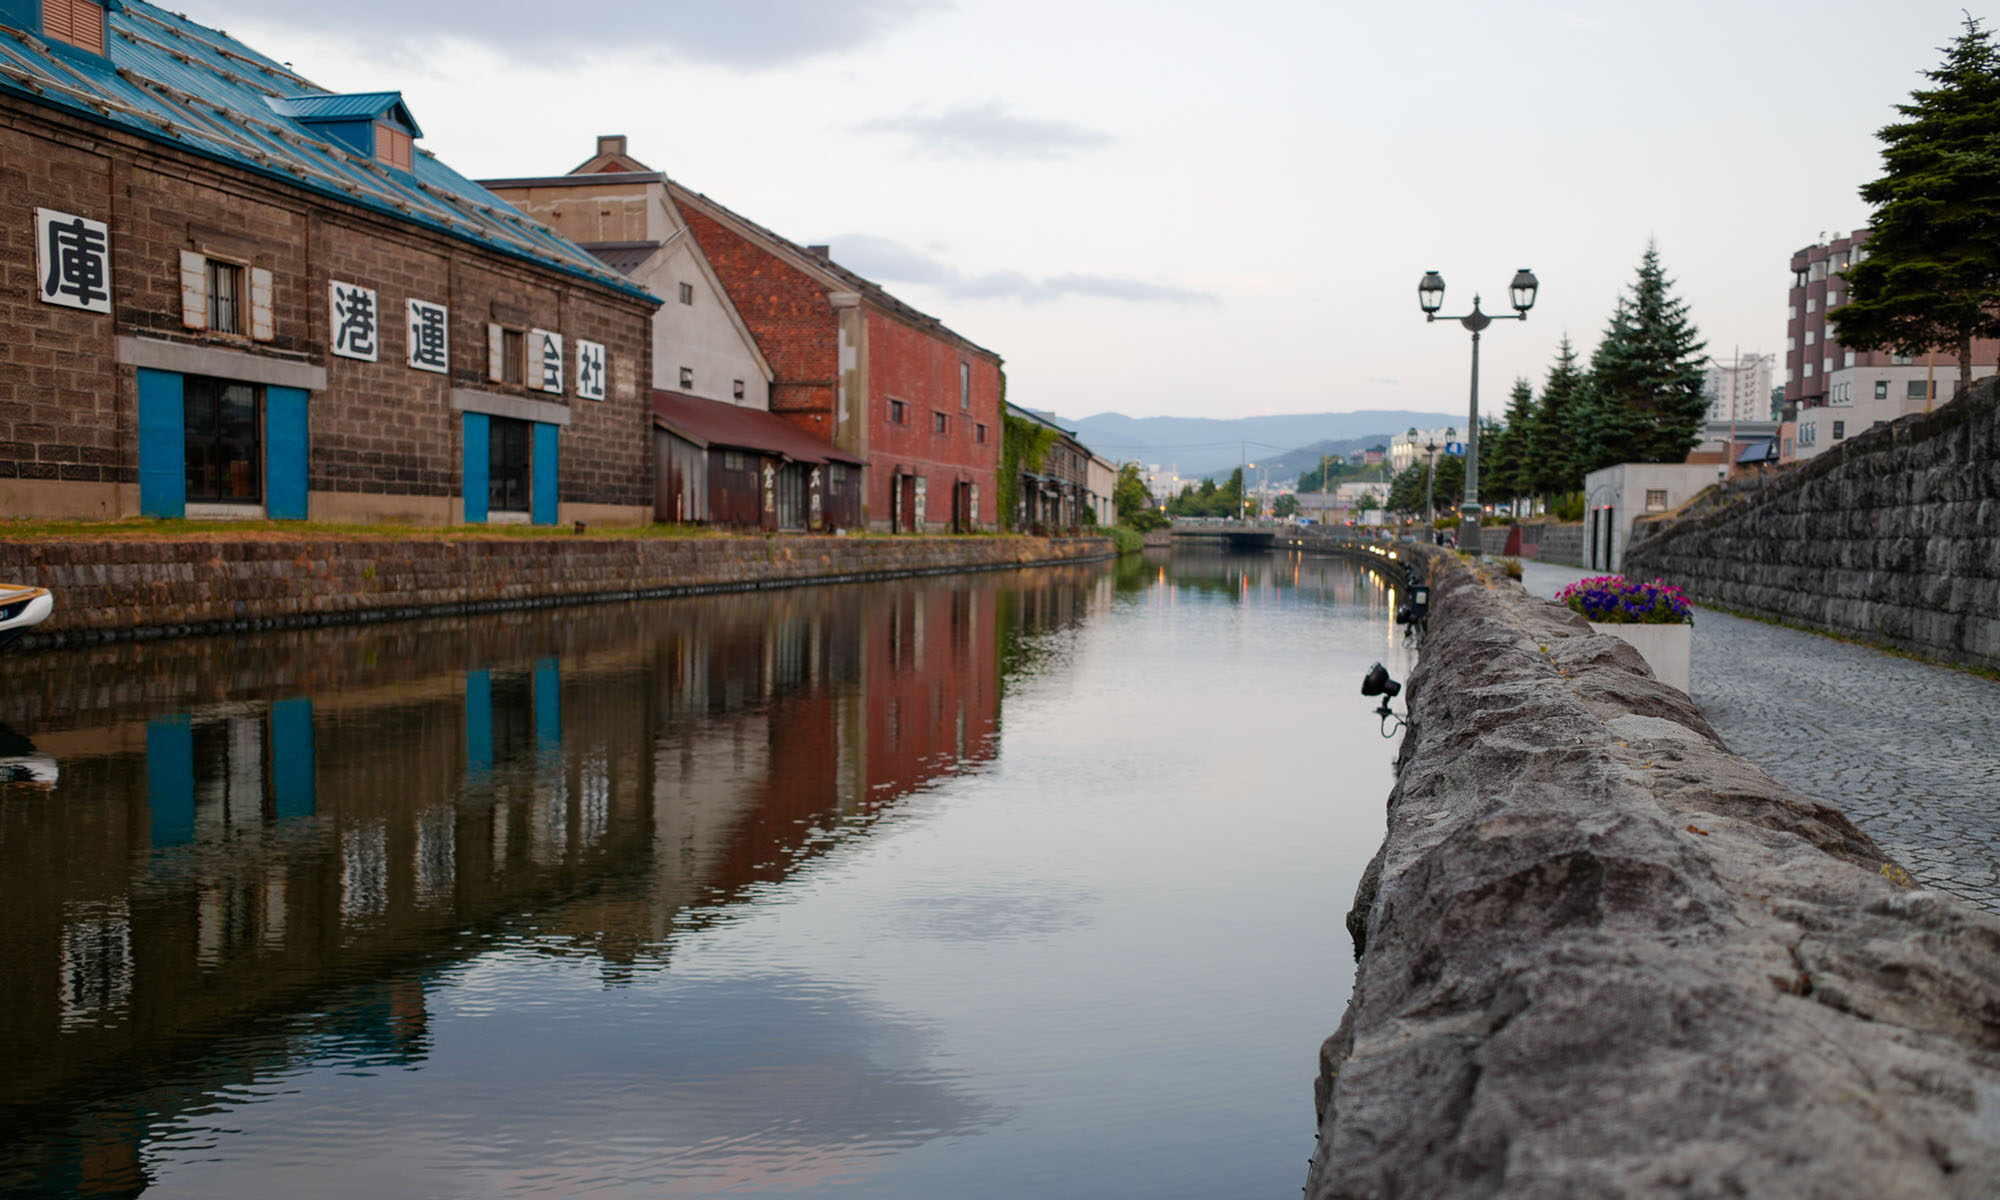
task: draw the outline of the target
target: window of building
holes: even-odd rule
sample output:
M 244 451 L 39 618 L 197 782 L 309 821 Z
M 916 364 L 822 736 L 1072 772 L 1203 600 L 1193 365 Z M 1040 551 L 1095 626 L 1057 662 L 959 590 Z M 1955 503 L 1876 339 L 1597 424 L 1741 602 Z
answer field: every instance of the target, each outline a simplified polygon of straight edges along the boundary
M 1667 508 L 1667 489 L 1647 489 L 1645 499 L 1645 511 L 1652 512 L 1664 512 Z
M 1783 442 L 1782 454 L 1786 457 L 1790 457 L 1793 453 L 1793 440 L 1787 437 Z
M 684 391 L 692 389 L 694 382 L 692 367 L 682 366 L 679 370 L 679 386 Z
M 1827 263 L 1824 259 L 1808 265 L 1808 281 L 1820 281 L 1825 279 L 1827 272 Z
M 243 290 L 243 267 L 212 258 L 207 260 L 208 328 L 213 332 L 239 334 L 243 332 L 244 299 Z
M 1814 330 L 1807 330 L 1804 336 L 1805 345 L 1810 346 L 1816 343 L 1816 334 Z
M 1806 304 L 1806 312 L 1810 314 L 1817 311 L 1818 301 L 1817 297 L 1808 297 Z
M 739 379 L 732 382 L 732 390 L 733 398 L 740 401 L 746 398 L 746 388 L 745 381 Z
M 502 382 L 520 384 L 524 381 L 526 345 L 525 331 L 516 329 L 505 329 L 502 335 L 503 356 Z
M 1840 440 L 1844 438 L 1845 422 L 1842 420 L 1836 420 L 1832 422 L 1832 436 L 1833 440 Z
M 1910 399 L 1922 399 L 1927 398 L 1928 391 L 1926 381 L 1919 379 L 1908 380 L 1906 396 Z
M 195 502 L 256 503 L 262 499 L 260 437 L 261 388 L 255 385 L 188 375 L 184 380 L 185 499 Z
M 43 0 L 43 31 L 48 37 L 99 55 L 105 54 L 104 33 L 104 9 L 96 0 Z
M 511 418 L 491 417 L 489 425 L 488 506 L 491 512 L 529 512 L 531 507 L 530 422 Z
M 1808 362 L 1804 365 L 1803 370 L 1805 378 L 1812 378 L 1815 372 L 1815 363 Z
M 975 425 L 975 442 L 981 444 L 987 443 L 988 429 L 985 424 L 981 423 Z
M 1795 277 L 1794 288 L 1802 288 L 1808 283 L 1808 273 L 1804 270 L 1799 270 L 1795 272 Z
M 387 124 L 376 123 L 376 157 L 383 163 L 407 171 L 412 169 L 413 140 L 410 134 Z
M 1797 349 L 1797 339 L 1788 335 L 1786 347 L 1788 353 Z
M 1886 399 L 1889 392 L 1889 382 L 1886 380 L 1877 380 L 1874 386 L 1874 399 Z
M 735 450 L 725 450 L 723 457 L 723 466 L 726 471 L 740 472 L 746 469 L 745 457 L 741 451 Z
M 890 406 L 890 421 L 895 424 L 907 424 L 907 404 L 903 401 L 891 399 L 889 402 Z
M 1830 373 L 1833 369 L 1833 359 L 1831 355 L 1823 357 L 1821 365 L 1822 373 Z
M 694 290 L 692 284 L 688 282 L 680 282 L 678 286 L 678 297 L 681 304 L 692 305 L 694 300 Z
M 971 369 L 969 363 L 961 362 L 959 366 L 960 400 L 961 411 L 969 411 L 970 403 L 971 377 Z
M 1799 315 L 1798 305 L 1788 305 L 1787 314 L 1788 321 L 1797 319 Z
M 948 433 L 948 417 L 946 413 L 933 411 L 933 433 L 941 435 Z
M 1843 352 L 1843 368 L 1853 368 L 1856 364 L 1856 352 L 1850 349 Z
M 1890 360 L 1892 365 L 1914 365 L 1914 359 L 1912 355 L 1897 353 L 1893 353 Z

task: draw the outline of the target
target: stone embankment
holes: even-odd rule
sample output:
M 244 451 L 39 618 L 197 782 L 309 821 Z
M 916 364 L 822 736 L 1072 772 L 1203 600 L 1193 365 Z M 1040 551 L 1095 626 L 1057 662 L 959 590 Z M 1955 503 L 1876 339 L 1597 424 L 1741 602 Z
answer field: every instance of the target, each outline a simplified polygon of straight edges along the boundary
M 55 615 L 17 646 L 28 648 L 132 635 L 151 636 L 283 627 L 699 593 L 1014 568 L 1113 557 L 1109 538 L 966 537 L 578 538 L 249 538 L 0 542 L 0 580 L 46 586 L 58 597 Z
M 1623 561 L 1628 576 L 1671 579 L 1699 601 L 1858 638 L 1958 664 L 2000 670 L 2000 387 L 1989 381 L 1961 400 L 1861 433 L 1813 459 L 1764 477 L 1748 477 L 1705 493 L 1680 514 L 1638 522 Z
M 1942 894 L 1909 888 L 1907 875 L 1835 809 L 1789 790 L 1725 748 L 1685 695 L 1658 683 L 1626 643 L 1595 634 L 1575 615 L 1426 551 L 1434 563 L 1431 629 L 1406 693 L 1414 726 L 1404 735 L 1385 842 L 1368 869 L 1347 922 L 1360 952 L 1355 989 L 1338 1032 L 1323 1046 L 1317 1095 L 1321 1135 L 1306 1189 L 1308 1197 L 1967 1197 L 2000 1195 L 2000 922 Z

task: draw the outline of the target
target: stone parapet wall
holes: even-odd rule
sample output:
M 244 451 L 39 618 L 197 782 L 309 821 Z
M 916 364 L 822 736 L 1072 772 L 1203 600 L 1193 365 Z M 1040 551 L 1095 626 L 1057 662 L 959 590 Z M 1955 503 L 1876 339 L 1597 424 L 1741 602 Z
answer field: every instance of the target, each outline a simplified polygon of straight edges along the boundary
M 2000 390 L 1988 382 L 1960 401 L 1862 433 L 1806 463 L 1719 486 L 1671 517 L 1639 521 L 1624 559 L 1626 574 L 1675 582 L 1696 600 L 1865 639 L 1958 664 L 2000 669 Z
M 1115 552 L 1109 538 L 948 537 L 829 537 L 659 539 L 627 538 L 278 538 L 34 541 L 0 542 L 0 580 L 48 587 L 57 597 L 55 614 L 19 645 L 28 648 L 134 634 L 195 633 L 640 597 L 995 569 L 1109 558 Z
M 1785 788 L 1725 748 L 1685 695 L 1658 683 L 1623 641 L 1593 634 L 1578 616 L 1421 549 L 1432 565 L 1433 605 L 1426 642 L 1406 693 L 1414 726 L 1404 735 L 1384 843 L 1367 870 L 1347 922 L 1361 952 L 1354 991 L 1338 1031 L 1324 1046 L 1317 1094 L 1321 1138 L 1306 1187 L 1308 1197 L 1992 1196 L 2000 1192 L 2000 922 L 1940 893 L 1909 890 L 1906 875 L 1836 809 Z

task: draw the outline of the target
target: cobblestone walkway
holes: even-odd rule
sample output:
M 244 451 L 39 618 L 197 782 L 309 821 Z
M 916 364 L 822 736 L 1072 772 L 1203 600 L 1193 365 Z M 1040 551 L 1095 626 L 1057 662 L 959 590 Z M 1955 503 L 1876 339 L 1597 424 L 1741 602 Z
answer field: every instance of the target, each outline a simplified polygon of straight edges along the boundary
M 1731 748 L 1792 788 L 1839 806 L 1922 883 L 2000 914 L 2000 683 L 1807 633 L 1702 609 L 1697 614 L 1693 644 L 1693 700 Z M 1527 563 L 1523 582 L 1531 593 L 1550 599 L 1565 583 L 1596 573 L 1551 564 Z

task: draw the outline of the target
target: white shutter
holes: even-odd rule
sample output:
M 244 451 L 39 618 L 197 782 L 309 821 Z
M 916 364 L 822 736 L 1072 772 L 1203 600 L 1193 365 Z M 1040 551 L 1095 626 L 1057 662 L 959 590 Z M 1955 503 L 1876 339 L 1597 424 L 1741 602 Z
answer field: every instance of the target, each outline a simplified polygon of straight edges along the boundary
M 208 329 L 208 293 L 207 262 L 204 255 L 188 251 L 180 251 L 180 263 L 182 318 L 184 327 L 195 330 Z
M 272 280 L 272 274 L 268 269 L 250 268 L 250 322 L 252 339 L 258 341 L 270 341 L 274 339 Z
M 503 329 L 499 324 L 488 323 L 488 380 L 494 382 L 501 382 L 504 378 L 504 365 L 505 342 Z

